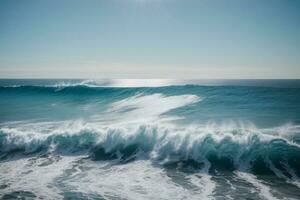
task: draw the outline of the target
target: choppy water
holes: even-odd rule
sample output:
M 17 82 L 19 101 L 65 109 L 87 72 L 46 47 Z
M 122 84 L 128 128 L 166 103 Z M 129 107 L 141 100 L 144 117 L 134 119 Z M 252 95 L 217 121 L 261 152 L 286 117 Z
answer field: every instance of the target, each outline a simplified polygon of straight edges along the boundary
M 0 198 L 7 199 L 146 199 L 300 199 L 300 80 L 294 80 L 96 80 L 0 80 Z

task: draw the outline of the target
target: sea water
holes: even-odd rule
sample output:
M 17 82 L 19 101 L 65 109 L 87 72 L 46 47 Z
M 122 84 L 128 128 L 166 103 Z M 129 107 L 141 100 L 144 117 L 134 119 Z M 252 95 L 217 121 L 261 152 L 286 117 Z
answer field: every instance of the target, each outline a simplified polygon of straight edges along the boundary
M 166 199 L 273 199 L 300 199 L 300 80 L 169 80 L 149 79 L 63 80 L 2 80 L 0 82 L 0 198 L 5 199 Z

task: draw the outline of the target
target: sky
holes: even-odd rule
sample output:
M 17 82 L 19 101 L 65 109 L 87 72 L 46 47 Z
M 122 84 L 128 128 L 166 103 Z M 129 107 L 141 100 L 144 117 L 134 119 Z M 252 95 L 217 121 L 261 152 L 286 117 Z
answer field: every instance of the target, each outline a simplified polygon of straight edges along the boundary
M 0 78 L 169 78 L 202 79 L 221 78 L 225 79 L 300 78 L 300 0 L 294 0 L 25 0 L 0 0 Z

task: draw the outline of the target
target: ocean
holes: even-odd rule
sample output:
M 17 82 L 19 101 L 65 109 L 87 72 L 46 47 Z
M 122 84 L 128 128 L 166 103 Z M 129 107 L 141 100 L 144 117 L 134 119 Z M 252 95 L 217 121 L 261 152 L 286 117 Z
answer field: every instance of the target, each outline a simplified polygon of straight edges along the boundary
M 140 79 L 61 80 L 0 79 L 0 199 L 128 199 L 132 200 L 151 199 L 211 199 L 222 200 L 229 199 L 246 200 L 300 199 L 300 80 L 190 80 Z

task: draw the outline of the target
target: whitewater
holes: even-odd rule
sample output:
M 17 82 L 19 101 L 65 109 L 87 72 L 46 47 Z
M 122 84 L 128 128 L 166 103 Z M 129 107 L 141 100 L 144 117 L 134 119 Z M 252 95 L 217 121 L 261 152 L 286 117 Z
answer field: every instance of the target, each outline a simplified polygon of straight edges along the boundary
M 8 80 L 1 79 L 0 87 L 0 198 L 5 199 L 191 199 L 213 200 L 234 199 L 300 199 L 300 82 L 296 80 L 147 80 L 140 79 L 90 80 Z

